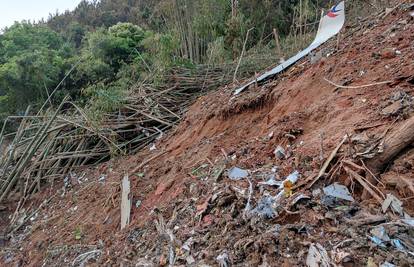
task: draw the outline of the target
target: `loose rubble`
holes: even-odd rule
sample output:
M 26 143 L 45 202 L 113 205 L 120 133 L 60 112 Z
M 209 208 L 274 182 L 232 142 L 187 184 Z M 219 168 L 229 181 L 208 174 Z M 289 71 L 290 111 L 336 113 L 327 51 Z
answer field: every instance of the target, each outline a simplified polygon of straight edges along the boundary
M 32 197 L 33 206 L 13 215 L 14 208 L 0 209 L 2 226 L 8 216 L 17 218 L 13 234 L 0 235 L 1 263 L 39 266 L 58 265 L 195 266 L 414 266 L 414 208 L 412 204 L 414 168 L 414 153 L 411 145 L 394 157 L 380 173 L 371 173 L 368 162 L 385 153 L 384 138 L 406 122 L 411 115 L 411 105 L 414 94 L 412 59 L 414 55 L 414 21 L 407 18 L 412 8 L 402 5 L 384 16 L 345 32 L 340 42 L 327 43 L 327 47 L 337 47 L 328 58 L 323 57 L 312 64 L 306 59 L 300 62 L 277 79 L 261 87 L 250 89 L 236 98 L 232 97 L 233 88 L 224 88 L 199 99 L 190 109 L 179 127 L 154 143 L 156 150 L 146 149 L 134 156 L 114 160 L 86 171 L 79 183 L 71 177 Z M 125 173 L 129 174 L 130 192 L 126 198 L 130 212 L 129 224 L 121 231 L 121 183 Z M 325 81 L 324 77 L 343 86 L 360 86 L 382 81 L 393 82 L 360 88 L 337 88 Z M 384 57 L 386 48 L 395 53 Z M 10 233 L 9 229 L 1 228 L 2 233 Z M 373 184 L 367 179 L 375 175 Z M 40 207 L 47 195 L 48 202 Z

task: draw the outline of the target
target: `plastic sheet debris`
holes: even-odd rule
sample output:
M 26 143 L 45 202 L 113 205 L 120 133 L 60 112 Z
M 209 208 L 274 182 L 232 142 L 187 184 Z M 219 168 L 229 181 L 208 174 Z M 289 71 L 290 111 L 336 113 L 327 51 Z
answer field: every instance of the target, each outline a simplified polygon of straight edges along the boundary
M 277 216 L 277 212 L 275 210 L 276 201 L 272 196 L 266 195 L 268 196 L 264 196 L 260 199 L 258 204 L 252 211 L 253 214 L 257 214 L 262 217 L 268 219 L 275 218 L 273 217 Z
M 397 249 L 399 251 L 410 254 L 412 256 L 414 256 L 414 252 L 408 250 L 404 244 L 403 242 L 402 242 L 398 239 L 391 239 L 391 245 Z
M 306 260 L 306 266 L 311 267 L 330 267 L 331 265 L 330 263 L 331 261 L 329 257 L 327 252 L 323 246 L 317 243 L 315 244 L 311 244 L 309 248 L 308 254 Z
M 284 149 L 280 146 L 277 146 L 275 150 L 274 149 L 274 154 L 277 158 L 282 159 L 286 158 L 286 153 Z
M 391 207 L 393 211 L 397 212 L 398 214 L 403 215 L 403 210 L 402 205 L 403 203 L 397 198 L 393 195 L 391 194 L 387 194 L 387 196 L 383 203 L 382 204 L 382 210 L 384 213 L 389 209 L 387 208 Z
M 324 195 L 331 196 L 336 198 L 343 199 L 349 201 L 354 201 L 354 199 L 349 192 L 347 187 L 338 183 L 335 183 L 323 188 Z
M 228 170 L 228 177 L 232 180 L 240 180 L 247 177 L 249 175 L 248 171 L 245 170 L 237 167 L 232 167 L 232 168 Z

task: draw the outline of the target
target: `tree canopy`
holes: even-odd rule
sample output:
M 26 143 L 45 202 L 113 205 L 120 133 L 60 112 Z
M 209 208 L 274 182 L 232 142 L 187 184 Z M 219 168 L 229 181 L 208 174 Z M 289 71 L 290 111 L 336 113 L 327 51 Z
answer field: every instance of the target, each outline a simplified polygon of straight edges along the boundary
M 55 102 L 65 94 L 69 94 L 86 105 L 91 105 L 115 98 L 137 81 L 155 73 L 161 73 L 175 66 L 220 63 L 233 61 L 240 55 L 247 31 L 252 29 L 245 49 L 267 46 L 274 46 L 273 29 L 277 30 L 281 38 L 290 34 L 292 27 L 316 20 L 319 13 L 318 6 L 324 4 L 316 0 L 264 0 L 239 0 L 236 13 L 232 4 L 236 1 L 226 0 L 111 0 L 91 1 L 83 0 L 74 11 L 50 15 L 47 21 L 35 23 L 22 22 L 5 29 L 0 36 L 0 121 L 8 115 L 22 113 L 29 104 L 37 106 L 48 98 L 49 94 L 59 85 L 54 98 Z M 299 20 L 294 18 L 299 11 L 301 15 Z M 305 27 L 300 30 L 304 32 L 312 30 Z

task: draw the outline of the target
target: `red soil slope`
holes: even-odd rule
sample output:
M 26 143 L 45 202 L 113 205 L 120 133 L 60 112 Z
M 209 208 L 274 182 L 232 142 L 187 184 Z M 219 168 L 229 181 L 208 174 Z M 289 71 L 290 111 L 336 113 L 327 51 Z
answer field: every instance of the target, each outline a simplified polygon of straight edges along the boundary
M 144 151 L 136 155 L 111 161 L 78 175 L 64 193 L 63 184 L 58 184 L 35 196 L 26 211 L 33 210 L 45 199 L 51 199 L 35 215 L 4 244 L 0 265 L 41 266 L 80 264 L 83 260 L 92 265 L 156 266 L 169 264 L 170 247 L 175 255 L 176 265 L 202 266 L 228 263 L 239 266 L 304 266 L 309 244 L 318 242 L 328 250 L 332 259 L 345 255 L 339 261 L 344 266 L 363 266 L 369 257 L 378 264 L 387 261 L 406 266 L 414 264 L 413 259 L 401 252 L 377 247 L 366 238 L 371 226 L 354 222 L 362 216 L 384 216 L 375 200 L 361 201 L 362 186 L 354 182 L 350 185 L 356 202 L 343 209 L 331 210 L 315 197 L 305 205 L 284 207 L 276 217 L 269 219 L 253 216 L 247 218 L 243 212 L 249 197 L 249 184 L 248 180 L 232 181 L 225 174 L 217 175 L 223 169 L 237 166 L 252 171 L 251 205 L 255 207 L 266 192 L 275 196 L 278 188 L 262 186 L 258 183 L 276 166 L 281 179 L 294 170 L 299 170 L 302 181 L 316 174 L 331 151 L 345 135 L 364 136 L 366 143 L 380 136 L 391 127 L 398 127 L 411 113 L 411 105 L 405 106 L 392 114 L 386 114 L 387 107 L 395 102 L 392 97 L 403 92 L 414 97 L 414 21 L 405 5 L 387 15 L 376 18 L 357 27 L 346 28 L 339 41 L 333 40 L 322 48 L 326 56 L 313 65 L 304 59 L 275 80 L 263 86 L 250 88 L 235 98 L 232 85 L 200 98 L 190 109 L 180 125 L 157 143 L 154 151 Z M 120 231 L 120 181 L 127 172 L 131 180 L 133 205 L 130 226 Z M 384 176 L 397 172 L 414 181 L 414 153 L 408 150 L 391 164 Z M 410 196 L 404 188 L 381 187 L 382 192 L 392 192 L 401 199 L 408 214 L 414 215 L 414 206 L 410 205 Z M 345 183 L 348 176 L 344 171 L 339 171 L 326 180 L 322 179 L 314 188 L 337 181 Z M 351 87 L 387 81 L 391 83 L 358 88 L 337 88 L 325 80 Z M 286 149 L 287 159 L 277 159 L 272 152 L 279 144 Z M 350 142 L 340 150 L 341 157 L 352 159 Z M 296 195 L 300 192 L 312 197 L 312 190 L 294 189 Z M 89 260 L 81 255 L 91 251 Z M 389 221 L 396 215 L 386 215 Z

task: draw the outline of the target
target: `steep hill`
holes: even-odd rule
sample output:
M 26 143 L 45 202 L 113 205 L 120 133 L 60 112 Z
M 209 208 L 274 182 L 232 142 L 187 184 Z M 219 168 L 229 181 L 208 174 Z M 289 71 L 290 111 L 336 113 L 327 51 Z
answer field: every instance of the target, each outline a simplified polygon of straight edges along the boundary
M 387 262 L 400 266 L 412 266 L 414 247 L 412 225 L 403 221 L 396 211 L 383 212 L 378 199 L 361 197 L 364 187 L 358 177 L 369 177 L 364 164 L 381 153 L 381 142 L 388 133 L 394 132 L 412 116 L 414 100 L 414 30 L 413 5 L 402 3 L 391 10 L 369 17 L 358 25 L 346 28 L 339 38 L 329 42 L 321 48 L 321 58 L 303 59 L 276 79 L 263 86 L 252 86 L 239 96 L 233 96 L 234 86 L 227 86 L 198 99 L 179 126 L 155 144 L 155 149 L 146 149 L 136 155 L 107 162 L 94 169 L 86 169 L 36 195 L 24 214 L 27 218 L 10 237 L 2 239 L 2 264 L 24 266 L 80 265 L 87 264 L 98 266 L 155 266 L 159 265 L 198 266 L 306 266 L 318 252 L 324 262 L 324 249 L 332 266 L 375 266 Z M 406 219 L 413 215 L 414 150 L 409 145 L 380 174 L 381 181 L 375 189 L 382 200 L 389 192 L 401 200 Z M 132 207 L 130 225 L 120 231 L 121 180 L 126 174 L 131 181 Z M 335 182 L 346 185 L 355 201 L 346 201 L 328 197 L 322 188 Z M 300 175 L 295 185 L 284 184 L 280 200 L 274 197 L 282 190 L 265 183 L 270 176 L 279 182 L 296 170 Z M 248 177 L 238 180 L 229 178 L 229 173 L 234 166 L 250 171 Z M 383 229 L 393 241 L 375 242 L 377 229 Z M 0 210 L 2 221 L 6 222 L 16 203 L 8 203 L 7 209 Z M 324 175 L 316 180 L 325 162 L 329 163 Z M 273 153 L 279 145 L 285 151 L 278 157 Z M 338 152 L 330 162 L 330 154 L 337 146 Z

